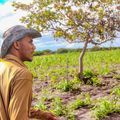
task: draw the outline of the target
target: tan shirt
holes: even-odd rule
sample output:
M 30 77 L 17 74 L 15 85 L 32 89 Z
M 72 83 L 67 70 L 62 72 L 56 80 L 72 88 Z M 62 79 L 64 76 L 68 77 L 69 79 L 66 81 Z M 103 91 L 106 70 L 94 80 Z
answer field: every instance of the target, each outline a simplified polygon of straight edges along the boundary
M 32 75 L 25 65 L 24 65 L 22 61 L 21 61 L 16 57 L 10 54 L 6 56 L 4 60 L 0 60 L 0 120 L 29 120 L 28 115 L 31 104 L 32 92 Z

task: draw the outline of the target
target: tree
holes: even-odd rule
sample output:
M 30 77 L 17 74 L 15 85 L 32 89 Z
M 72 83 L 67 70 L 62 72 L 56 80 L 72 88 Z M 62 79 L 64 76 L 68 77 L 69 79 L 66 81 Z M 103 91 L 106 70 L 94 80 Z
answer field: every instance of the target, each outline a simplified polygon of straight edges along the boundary
M 84 42 L 84 45 L 81 53 L 79 59 L 79 70 L 78 74 L 80 79 L 84 78 L 83 77 L 83 59 L 88 43 L 93 43 L 91 44 L 99 45 L 107 41 L 114 40 L 112 39 L 116 37 L 116 33 L 120 30 L 120 13 L 118 5 L 120 4 L 119 0 L 34 0 L 31 4 L 27 5 L 26 4 L 18 3 L 13 2 L 13 6 L 17 9 L 16 10 L 20 9 L 26 11 L 27 11 L 27 15 L 21 18 L 22 22 L 27 24 L 27 27 L 32 27 L 40 31 L 41 32 L 48 31 L 52 31 L 53 34 L 55 38 L 59 38 L 61 37 L 65 39 L 70 43 L 75 42 Z

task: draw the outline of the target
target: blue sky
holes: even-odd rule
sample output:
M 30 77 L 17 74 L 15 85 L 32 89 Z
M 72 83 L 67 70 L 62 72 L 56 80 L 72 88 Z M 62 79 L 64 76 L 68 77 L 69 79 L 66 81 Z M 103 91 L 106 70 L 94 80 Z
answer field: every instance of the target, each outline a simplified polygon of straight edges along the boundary
M 26 14 L 25 12 L 21 11 L 20 10 L 15 12 L 13 7 L 11 5 L 12 1 L 16 1 L 25 3 L 29 3 L 33 0 L 0 0 L 0 47 L 2 43 L 2 39 L 1 37 L 5 30 L 6 30 L 12 26 L 20 24 L 23 25 L 19 20 L 20 18 Z M 68 43 L 64 40 L 55 41 L 51 34 L 49 33 L 42 33 L 42 37 L 37 40 L 34 41 L 34 42 L 36 46 L 37 50 L 41 50 L 48 49 L 55 50 L 59 48 L 80 48 L 78 47 L 82 48 L 83 46 L 83 44 L 77 44 L 79 43 L 74 44 L 76 43 L 70 44 Z M 112 46 L 120 46 L 120 40 L 118 39 L 116 39 L 113 43 L 109 42 L 106 43 L 101 46 L 107 47 Z M 89 46 L 90 47 L 92 47 L 91 43 Z
M 0 0 L 1 5 L 2 4 L 6 2 L 8 0 Z

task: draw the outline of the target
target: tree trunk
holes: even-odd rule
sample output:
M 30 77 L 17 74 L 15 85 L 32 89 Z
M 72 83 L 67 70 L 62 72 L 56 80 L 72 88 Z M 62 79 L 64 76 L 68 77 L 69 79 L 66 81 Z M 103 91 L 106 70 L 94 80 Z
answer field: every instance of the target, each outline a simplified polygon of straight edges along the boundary
M 83 80 L 83 58 L 85 54 L 87 48 L 88 40 L 86 40 L 83 48 L 81 54 L 80 52 L 79 63 L 79 67 L 78 76 L 80 80 Z

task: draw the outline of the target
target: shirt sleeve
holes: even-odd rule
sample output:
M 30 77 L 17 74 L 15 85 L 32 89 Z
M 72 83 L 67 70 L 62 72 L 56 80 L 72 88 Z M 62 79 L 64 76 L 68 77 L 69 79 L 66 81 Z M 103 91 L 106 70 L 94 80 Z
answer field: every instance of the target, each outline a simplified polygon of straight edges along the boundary
M 31 105 L 32 91 L 32 76 L 30 72 L 26 71 L 22 70 L 24 71 L 19 72 L 19 74 L 15 77 L 11 86 L 12 88 L 10 89 L 12 89 L 9 106 L 8 110 L 10 118 L 10 120 L 28 120 L 29 118 L 28 119 L 29 110 Z

